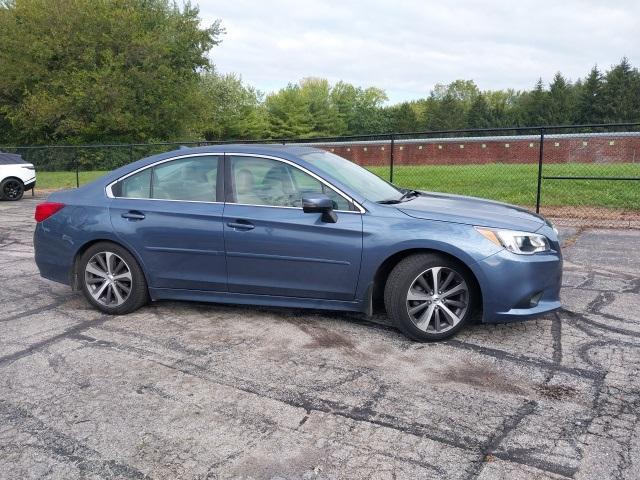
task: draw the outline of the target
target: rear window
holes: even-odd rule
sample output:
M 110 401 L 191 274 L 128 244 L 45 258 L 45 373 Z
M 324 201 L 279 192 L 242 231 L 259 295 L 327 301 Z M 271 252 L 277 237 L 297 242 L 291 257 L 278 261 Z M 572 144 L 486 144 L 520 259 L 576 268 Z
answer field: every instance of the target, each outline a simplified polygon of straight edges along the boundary
M 149 167 L 114 184 L 111 190 L 115 197 L 128 198 L 215 202 L 216 196 L 218 161 L 218 157 L 214 155 L 200 155 L 169 161 Z
M 17 164 L 28 163 L 27 162 L 23 160 L 21 156 L 17 154 L 15 154 L 0 152 L 0 165 L 13 165 Z

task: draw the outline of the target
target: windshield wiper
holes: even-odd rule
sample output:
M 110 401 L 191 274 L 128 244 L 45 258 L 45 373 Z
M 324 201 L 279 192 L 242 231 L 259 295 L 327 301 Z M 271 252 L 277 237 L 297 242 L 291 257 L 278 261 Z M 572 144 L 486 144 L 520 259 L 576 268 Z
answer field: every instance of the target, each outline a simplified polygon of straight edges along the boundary
M 400 197 L 399 201 L 402 201 L 407 200 L 414 197 L 420 196 L 422 194 L 419 191 L 415 190 L 408 190 Z
M 403 193 L 401 197 L 396 199 L 391 199 L 381 200 L 376 203 L 380 204 L 395 204 L 403 202 L 415 197 L 422 195 L 419 191 L 415 190 L 408 190 L 404 193 Z

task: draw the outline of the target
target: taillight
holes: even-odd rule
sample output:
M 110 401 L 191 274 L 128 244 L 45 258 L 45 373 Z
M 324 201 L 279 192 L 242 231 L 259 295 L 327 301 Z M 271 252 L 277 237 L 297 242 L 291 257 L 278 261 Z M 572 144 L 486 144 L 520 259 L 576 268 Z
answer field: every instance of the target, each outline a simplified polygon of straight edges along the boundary
M 34 215 L 36 222 L 41 222 L 45 220 L 59 211 L 66 206 L 65 204 L 56 202 L 44 202 L 37 205 L 35 211 L 35 215 Z

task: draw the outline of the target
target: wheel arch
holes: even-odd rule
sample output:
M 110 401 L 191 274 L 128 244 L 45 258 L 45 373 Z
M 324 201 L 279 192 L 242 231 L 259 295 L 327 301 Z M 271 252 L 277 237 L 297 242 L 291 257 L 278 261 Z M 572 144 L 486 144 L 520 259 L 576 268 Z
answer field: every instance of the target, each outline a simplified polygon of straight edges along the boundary
M 7 180 L 14 179 L 12 180 L 17 180 L 24 185 L 24 181 L 19 177 L 14 175 L 10 175 L 6 177 L 5 177 L 0 180 L 0 183 L 2 183 Z
M 452 253 L 434 248 L 413 247 L 398 251 L 387 257 L 378 267 L 373 277 L 372 300 L 374 306 L 384 306 L 384 290 L 389 276 L 394 267 L 400 262 L 406 258 L 413 255 L 433 253 L 448 258 L 461 266 L 471 278 L 478 293 L 478 303 L 476 306 L 477 312 L 482 311 L 483 305 L 483 292 L 477 275 L 467 262 Z
M 82 245 L 76 252 L 73 259 L 72 268 L 70 274 L 70 284 L 73 290 L 80 290 L 79 277 L 79 270 L 80 260 L 85 252 L 92 246 L 99 243 L 112 243 L 124 249 L 131 254 L 138 263 L 139 264 L 148 286 L 149 279 L 143 263 L 137 252 L 125 244 L 112 238 L 105 237 L 103 238 L 97 238 L 89 240 Z

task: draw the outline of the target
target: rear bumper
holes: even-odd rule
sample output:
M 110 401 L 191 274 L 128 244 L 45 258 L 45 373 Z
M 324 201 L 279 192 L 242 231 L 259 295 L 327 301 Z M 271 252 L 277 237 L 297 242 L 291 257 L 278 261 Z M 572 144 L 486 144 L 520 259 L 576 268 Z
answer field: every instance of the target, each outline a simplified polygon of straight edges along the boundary
M 560 252 L 553 252 L 528 256 L 524 255 L 518 255 L 504 250 L 481 261 L 477 264 L 485 280 L 481 284 L 483 303 L 483 321 L 489 323 L 510 322 L 531 319 L 555 311 L 561 307 L 560 296 L 560 290 L 562 282 L 562 257 Z
M 68 243 L 63 241 L 61 236 L 52 234 L 51 229 L 44 225 L 45 222 L 36 224 L 34 235 L 34 240 L 35 262 L 42 277 L 50 280 L 68 285 L 71 285 L 71 267 L 73 263 L 73 254 Z
M 25 191 L 31 190 L 35 188 L 36 184 L 36 180 L 35 178 L 25 183 L 24 186 Z

